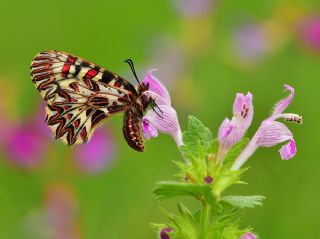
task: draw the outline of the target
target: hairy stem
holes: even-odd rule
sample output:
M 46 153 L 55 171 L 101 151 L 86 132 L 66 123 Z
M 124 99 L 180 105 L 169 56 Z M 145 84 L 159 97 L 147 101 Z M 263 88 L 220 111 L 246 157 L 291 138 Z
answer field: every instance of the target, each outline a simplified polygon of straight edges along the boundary
M 200 231 L 200 239 L 207 239 L 207 229 L 209 221 L 211 208 L 210 207 L 206 202 L 203 202 L 202 210 L 201 214 Z

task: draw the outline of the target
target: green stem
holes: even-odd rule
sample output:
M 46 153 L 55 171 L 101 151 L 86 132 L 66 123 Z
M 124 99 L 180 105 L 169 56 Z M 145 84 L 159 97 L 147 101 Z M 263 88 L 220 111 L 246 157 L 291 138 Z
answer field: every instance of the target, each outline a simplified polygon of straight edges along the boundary
M 210 216 L 210 212 L 211 210 L 209 205 L 205 202 L 203 202 L 202 210 L 201 214 L 200 231 L 200 239 L 206 239 L 207 237 L 207 230 Z

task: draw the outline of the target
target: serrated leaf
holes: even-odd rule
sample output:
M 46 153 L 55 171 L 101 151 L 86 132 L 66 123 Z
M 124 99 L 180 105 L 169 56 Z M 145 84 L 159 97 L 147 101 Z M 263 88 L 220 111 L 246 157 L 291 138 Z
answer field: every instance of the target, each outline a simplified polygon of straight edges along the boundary
M 198 144 L 201 144 L 206 151 L 211 146 L 212 138 L 212 134 L 210 130 L 205 126 L 204 126 L 202 122 L 195 117 L 191 116 L 189 116 L 188 123 L 188 131 L 183 132 L 183 140 L 184 144 L 181 148 L 182 152 L 187 156 L 191 155 L 195 157 L 198 157 L 198 152 L 199 148 Z
M 166 198 L 170 198 L 178 196 L 193 196 L 198 199 L 203 196 L 205 200 L 210 204 L 214 206 L 216 205 L 216 200 L 212 194 L 210 186 L 205 184 L 194 184 L 182 182 L 163 181 L 158 183 L 157 182 L 157 187 L 155 188 L 153 192 L 156 196 L 157 199 L 160 200 Z
M 226 155 L 224 159 L 224 162 L 225 164 L 233 162 L 240 154 L 249 142 L 251 140 L 248 138 L 243 138 L 230 149 Z
M 262 206 L 262 200 L 266 199 L 264 198 L 266 197 L 258 195 L 250 196 L 232 195 L 228 195 L 230 196 L 225 196 L 220 199 L 230 204 L 235 207 L 242 208 L 253 208 L 257 206 Z

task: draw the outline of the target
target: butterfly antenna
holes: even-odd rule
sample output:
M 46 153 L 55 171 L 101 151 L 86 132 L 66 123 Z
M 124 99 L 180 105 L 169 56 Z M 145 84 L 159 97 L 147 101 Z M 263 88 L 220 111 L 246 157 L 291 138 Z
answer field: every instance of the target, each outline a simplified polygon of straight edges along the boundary
M 136 80 L 137 80 L 138 84 L 140 84 L 140 82 L 136 73 L 133 62 L 131 59 L 128 59 L 124 61 L 124 62 L 128 63 Z
M 161 115 L 155 110 L 155 106 L 158 110 L 159 108 L 159 110 L 163 115 L 163 112 L 159 106 L 157 105 L 155 101 L 151 101 L 150 105 L 153 110 L 159 117 L 163 119 L 162 115 Z

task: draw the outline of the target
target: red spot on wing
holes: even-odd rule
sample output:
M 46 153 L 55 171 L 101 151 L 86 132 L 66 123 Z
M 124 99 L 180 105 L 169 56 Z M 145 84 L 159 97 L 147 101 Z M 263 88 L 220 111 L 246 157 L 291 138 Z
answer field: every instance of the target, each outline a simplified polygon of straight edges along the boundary
M 120 87 L 121 86 L 121 82 L 120 81 L 116 81 L 114 85 L 116 87 Z
M 67 62 L 71 63 L 75 63 L 76 59 L 74 57 L 70 56 L 69 56 L 67 60 Z
M 87 132 L 85 127 L 81 130 L 80 135 L 84 142 L 85 141 L 87 140 Z
M 71 65 L 69 63 L 65 63 L 62 69 L 62 73 L 63 77 L 66 77 L 68 75 L 70 68 Z
M 71 108 L 71 106 L 64 106 L 64 110 L 67 110 Z
M 89 79 L 91 79 L 98 74 L 98 70 L 94 69 L 90 69 L 86 74 L 84 78 Z
M 74 123 L 75 127 L 78 128 L 80 123 L 80 119 L 77 119 Z
M 72 118 L 72 114 L 67 114 L 67 118 L 70 119 Z

